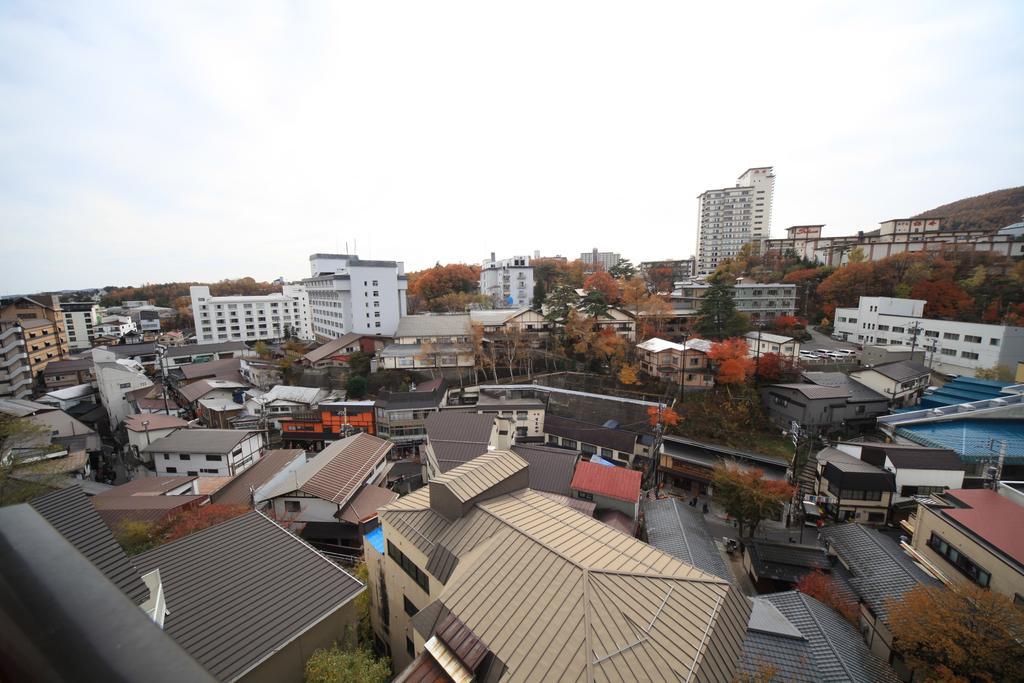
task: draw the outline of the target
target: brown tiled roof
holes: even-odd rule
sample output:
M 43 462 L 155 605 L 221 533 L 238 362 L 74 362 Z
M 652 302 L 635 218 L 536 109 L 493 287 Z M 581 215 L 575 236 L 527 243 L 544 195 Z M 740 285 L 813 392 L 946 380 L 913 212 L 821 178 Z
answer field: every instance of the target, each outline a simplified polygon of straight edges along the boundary
M 305 452 L 300 449 L 272 449 L 264 452 L 260 459 L 219 490 L 211 494 L 213 503 L 232 505 L 247 505 L 251 504 L 250 488 L 257 489 L 267 482 L 297 458 Z

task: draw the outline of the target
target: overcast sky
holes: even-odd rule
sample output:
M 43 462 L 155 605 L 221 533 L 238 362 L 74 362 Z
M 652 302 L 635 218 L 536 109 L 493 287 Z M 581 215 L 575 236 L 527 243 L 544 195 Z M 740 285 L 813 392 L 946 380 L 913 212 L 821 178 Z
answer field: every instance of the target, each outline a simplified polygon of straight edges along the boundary
M 407 269 L 514 254 L 577 255 L 596 246 L 638 260 L 687 257 L 695 251 L 696 196 L 705 189 L 730 186 L 748 166 L 774 165 L 777 178 L 772 233 L 799 223 L 826 223 L 826 234 L 842 234 L 980 193 L 1024 183 L 1024 2 L 679 3 L 525 2 L 125 2 L 38 3 L 6 0 L 0 7 L 0 293 L 247 276 L 299 278 L 308 275 L 308 254 L 349 250 L 365 258 L 403 260 Z

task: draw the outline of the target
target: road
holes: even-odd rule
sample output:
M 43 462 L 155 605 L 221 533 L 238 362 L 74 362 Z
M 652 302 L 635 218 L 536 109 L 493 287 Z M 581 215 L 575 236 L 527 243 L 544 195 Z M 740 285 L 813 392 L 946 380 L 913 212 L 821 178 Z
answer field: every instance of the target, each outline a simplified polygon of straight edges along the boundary
M 853 343 L 836 340 L 813 329 L 808 326 L 807 330 L 813 338 L 809 341 L 801 342 L 801 350 L 815 350 L 821 348 L 831 350 L 844 349 L 857 350 L 857 346 Z

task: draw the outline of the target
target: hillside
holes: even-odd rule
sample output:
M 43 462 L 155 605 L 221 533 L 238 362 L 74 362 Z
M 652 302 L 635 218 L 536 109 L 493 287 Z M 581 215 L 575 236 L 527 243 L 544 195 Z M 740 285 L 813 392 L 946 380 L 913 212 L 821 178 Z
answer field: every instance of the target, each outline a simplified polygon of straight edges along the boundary
M 916 218 L 943 217 L 947 219 L 943 226 L 954 229 L 978 229 L 995 230 L 1020 221 L 1024 212 L 1024 186 L 995 191 L 946 204 L 914 216 Z

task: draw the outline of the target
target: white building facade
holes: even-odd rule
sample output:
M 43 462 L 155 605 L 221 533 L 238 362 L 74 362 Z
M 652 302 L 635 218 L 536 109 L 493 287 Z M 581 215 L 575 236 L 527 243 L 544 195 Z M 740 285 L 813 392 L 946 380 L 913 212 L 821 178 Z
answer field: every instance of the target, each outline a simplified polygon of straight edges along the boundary
M 1024 360 L 1024 328 L 1020 327 L 923 318 L 924 300 L 877 297 L 860 297 L 858 308 L 837 308 L 835 313 L 834 334 L 843 340 L 862 344 L 915 346 L 926 352 L 926 365 L 937 371 L 949 374 L 963 374 L 973 376 L 977 370 L 1001 366 L 1014 368 L 1018 362 Z
M 111 428 L 116 430 L 125 417 L 133 413 L 130 404 L 126 397 L 127 393 L 137 389 L 152 386 L 153 382 L 145 374 L 141 364 L 136 361 L 118 358 L 114 353 L 102 348 L 92 349 L 95 377 L 102 404 L 106 408 Z
M 393 336 L 407 309 L 407 279 L 404 273 L 404 264 L 400 262 L 362 260 L 357 255 L 339 254 L 312 254 L 310 258 L 311 278 L 302 281 L 308 291 L 312 333 L 317 341 L 326 341 L 352 333 L 388 337 Z
M 533 270 L 528 256 L 516 256 L 507 259 L 495 260 L 493 251 L 490 259 L 483 261 L 480 274 L 480 293 L 490 297 L 498 307 L 519 308 L 532 306 L 534 285 Z
M 101 323 L 93 328 L 97 336 L 113 337 L 120 338 L 130 333 L 138 331 L 137 325 L 129 316 L 113 315 L 109 315 L 102 318 Z
M 697 227 L 697 274 L 712 274 L 721 262 L 736 255 L 745 244 L 754 243 L 760 252 L 762 244 L 770 235 L 772 206 L 775 178 L 772 167 L 749 168 L 738 179 L 735 187 L 709 190 L 698 196 L 699 201 Z
M 70 351 L 86 350 L 92 347 L 91 342 L 95 335 L 95 329 L 101 322 L 101 316 L 99 304 L 92 302 L 68 302 L 62 304 L 65 326 L 67 332 Z
M 601 252 L 595 247 L 589 252 L 582 252 L 580 256 L 580 260 L 595 270 L 599 269 L 607 271 L 617 265 L 621 259 L 621 254 L 613 252 Z
M 313 340 L 308 292 L 302 284 L 287 284 L 282 286 L 282 292 L 268 295 L 234 296 L 213 297 L 208 286 L 192 286 L 190 290 L 197 342 L 202 343 L 230 341 L 280 340 L 289 334 L 304 340 Z

